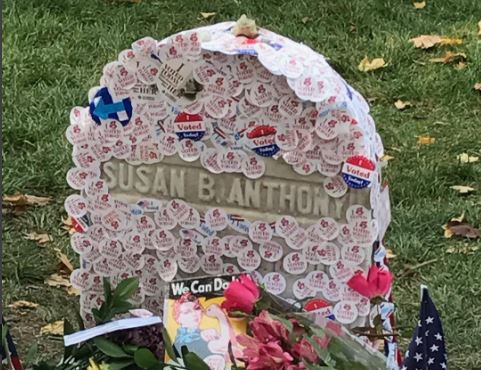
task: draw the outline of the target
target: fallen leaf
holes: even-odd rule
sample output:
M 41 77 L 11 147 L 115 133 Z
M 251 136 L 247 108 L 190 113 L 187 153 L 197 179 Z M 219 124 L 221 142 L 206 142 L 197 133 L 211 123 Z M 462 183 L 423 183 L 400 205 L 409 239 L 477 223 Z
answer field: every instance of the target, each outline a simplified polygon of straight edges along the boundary
M 45 233 L 40 234 L 35 232 L 30 232 L 32 233 L 27 233 L 24 238 L 27 240 L 30 240 L 35 241 L 40 245 L 42 246 L 47 243 L 53 240 L 51 236 L 49 234 Z
M 478 24 L 478 37 L 481 37 L 481 21 L 479 21 Z
M 4 205 L 9 206 L 15 206 L 36 205 L 42 206 L 47 204 L 53 199 L 50 197 L 39 197 L 31 195 L 17 193 L 13 195 L 4 195 L 3 198 Z
M 386 252 L 386 256 L 388 259 L 392 259 L 396 257 L 396 256 L 391 249 L 387 249 Z
M 63 229 L 69 232 L 70 235 L 74 234 L 76 231 L 75 226 L 73 220 L 70 216 L 66 216 L 68 217 L 64 219 L 62 216 L 62 222 L 63 224 L 62 229 Z
M 412 106 L 411 102 L 407 101 L 397 100 L 394 104 L 394 105 L 398 110 L 402 110 L 408 107 Z
M 74 268 L 69 258 L 57 248 L 55 248 L 56 253 L 57 251 L 57 256 L 60 262 L 59 267 L 60 270 L 63 271 L 62 270 L 68 273 L 69 275 L 74 269 Z
M 427 265 L 434 263 L 438 261 L 438 257 L 415 265 L 407 264 L 404 267 L 403 271 L 398 276 L 398 278 L 407 277 L 405 276 L 413 275 L 416 271 L 414 270 L 417 270 Z
M 450 238 L 453 236 L 461 236 L 472 239 L 478 239 L 481 235 L 480 230 L 476 228 L 464 220 L 464 211 L 461 216 L 453 218 L 446 224 L 441 227 L 444 229 L 444 234 L 445 238 Z
M 72 286 L 70 281 L 69 278 L 63 275 L 57 274 L 59 273 L 55 273 L 51 275 L 45 280 L 46 284 L 52 287 L 65 287 L 67 288 Z
M 470 155 L 466 153 L 462 153 L 462 154 L 456 156 L 456 159 L 460 161 L 462 163 L 473 163 L 478 161 L 479 159 L 479 157 L 475 156 L 470 156 Z
M 428 49 L 433 47 L 437 45 L 458 45 L 463 43 L 462 39 L 443 37 L 436 35 L 421 35 L 412 39 L 408 40 L 413 43 L 416 48 Z
M 475 83 L 474 88 L 476 90 L 481 91 L 481 82 L 477 82 L 479 83 Z
M 358 67 L 359 70 L 363 72 L 367 72 L 375 70 L 386 67 L 387 65 L 384 60 L 383 58 L 375 58 L 370 61 L 368 57 L 366 55 L 361 61 Z
M 63 320 L 59 320 L 44 326 L 40 329 L 40 334 L 43 335 L 48 335 L 63 336 L 64 332 L 64 322 Z
M 475 191 L 475 189 L 469 186 L 457 185 L 449 187 L 454 190 L 459 192 L 461 194 L 468 194 Z
M 478 249 L 479 251 L 479 246 L 472 246 L 466 245 L 463 247 L 451 247 L 446 250 L 446 253 L 451 254 L 463 254 L 470 255 L 474 254 Z
M 216 15 L 216 12 L 200 12 L 201 17 L 206 20 L 208 20 L 212 18 Z
M 33 309 L 38 307 L 39 305 L 39 304 L 32 302 L 24 300 L 18 300 L 20 301 L 16 301 L 11 304 L 10 303 L 7 307 L 14 309 Z
M 417 136 L 417 143 L 421 145 L 425 145 L 434 144 L 436 139 L 428 135 L 420 135 L 422 136 Z
M 68 294 L 68 295 L 73 296 L 79 296 L 81 292 L 80 290 L 72 286 L 68 287 L 67 286 L 66 290 Z
M 445 63 L 443 64 L 453 63 L 457 62 L 458 63 L 464 62 L 467 59 L 466 54 L 462 53 L 454 53 L 450 51 L 447 51 L 444 56 L 436 58 L 432 58 L 431 57 L 430 62 L 435 63 Z
M 382 161 L 387 162 L 393 159 L 394 159 L 394 157 L 386 154 L 387 155 L 385 155 L 380 158 L 381 160 Z
M 413 4 L 416 9 L 421 9 L 425 8 L 426 4 L 426 2 L 424 1 L 420 2 L 414 2 Z
M 304 24 L 308 23 L 311 19 L 310 17 L 303 17 L 301 21 L 302 21 L 303 25 Z
M 463 61 L 459 61 L 458 63 L 454 65 L 454 68 L 457 70 L 462 70 L 467 67 L 467 64 Z

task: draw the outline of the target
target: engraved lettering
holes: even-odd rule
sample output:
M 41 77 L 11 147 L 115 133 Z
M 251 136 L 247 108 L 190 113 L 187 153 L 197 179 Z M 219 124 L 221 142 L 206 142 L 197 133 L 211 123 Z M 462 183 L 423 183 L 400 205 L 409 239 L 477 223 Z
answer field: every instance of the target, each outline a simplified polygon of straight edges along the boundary
M 295 208 L 295 202 L 296 192 L 295 185 L 292 185 L 280 184 L 279 206 L 279 207 L 282 211 L 288 208 L 292 212 L 294 212 Z M 286 206 L 286 201 L 290 202 L 289 203 L 289 207 Z M 287 188 L 289 188 L 289 192 L 287 192 Z
M 234 178 L 227 201 L 227 202 L 232 204 L 235 203 L 242 207 L 244 206 L 243 191 L 242 192 L 241 179 L 239 178 Z
M 184 198 L 185 196 L 185 175 L 185 171 L 184 169 L 180 169 L 178 174 L 176 169 L 171 169 L 170 174 L 170 196 L 174 198 L 178 197 L 179 198 Z
M 136 174 L 138 178 L 140 181 L 135 181 L 135 186 L 136 190 L 142 193 L 147 193 L 150 189 L 152 185 L 150 175 L 152 171 L 152 168 L 145 166 L 139 166 L 136 170 Z M 132 168 L 133 167 L 129 166 L 129 179 L 131 173 L 133 174 Z M 133 181 L 132 179 L 129 181 Z
M 210 201 L 214 198 L 215 194 L 214 187 L 214 179 L 209 175 L 205 173 L 199 173 L 198 197 L 200 200 L 205 201 Z

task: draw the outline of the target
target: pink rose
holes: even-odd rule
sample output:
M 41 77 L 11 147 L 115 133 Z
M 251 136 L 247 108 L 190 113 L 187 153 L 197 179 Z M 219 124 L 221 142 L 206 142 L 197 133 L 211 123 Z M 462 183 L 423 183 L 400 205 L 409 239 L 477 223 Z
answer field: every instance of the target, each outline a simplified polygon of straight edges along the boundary
M 286 343 L 289 341 L 289 333 L 286 327 L 280 322 L 272 319 L 267 310 L 263 310 L 260 314 L 251 321 L 249 325 L 252 332 L 252 336 L 260 341 L 260 342 L 265 343 L 272 341 L 280 341 Z
M 241 335 L 237 337 L 238 342 L 244 347 L 241 359 L 246 362 L 246 370 L 286 370 L 293 364 L 294 358 L 288 352 L 284 351 L 278 342 L 261 343 L 260 341 L 255 338 L 250 337 L 246 335 Z
M 225 301 L 222 303 L 222 307 L 228 311 L 240 311 L 248 314 L 252 313 L 256 302 L 260 299 L 261 293 L 259 288 L 249 275 L 242 274 L 238 280 L 231 282 L 224 292 Z
M 372 265 L 369 270 L 368 274 L 367 279 L 360 273 L 354 275 L 347 283 L 348 286 L 362 295 L 366 297 L 371 298 L 378 296 L 383 296 L 387 294 L 391 287 L 392 281 L 392 275 L 387 268 L 381 269 L 375 265 Z
M 318 357 L 313 346 L 312 345 L 307 339 L 303 338 L 300 341 L 292 346 L 292 353 L 297 357 L 301 359 L 305 359 L 307 361 L 311 363 L 315 363 L 318 359 Z

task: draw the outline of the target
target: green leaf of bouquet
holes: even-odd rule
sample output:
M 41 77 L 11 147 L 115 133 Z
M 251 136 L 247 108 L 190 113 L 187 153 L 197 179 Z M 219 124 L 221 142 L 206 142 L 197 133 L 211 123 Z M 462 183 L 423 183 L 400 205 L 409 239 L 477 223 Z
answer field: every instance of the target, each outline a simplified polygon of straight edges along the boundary
M 103 337 L 97 337 L 93 339 L 93 341 L 96 347 L 102 352 L 108 356 L 114 358 L 119 358 L 132 357 L 127 353 L 118 345 L 109 340 L 108 340 Z
M 93 316 L 97 325 L 102 323 L 103 321 L 103 317 L 102 313 L 99 309 L 95 308 L 93 308 L 92 311 Z
M 125 313 L 127 312 L 134 307 L 130 302 L 124 301 L 120 301 L 122 302 L 114 302 L 111 312 L 113 315 Z
M 136 365 L 142 369 L 147 369 L 158 366 L 160 362 L 150 350 L 146 348 L 140 348 L 135 352 L 134 356 L 134 360 Z
M 104 299 L 104 302 L 107 304 L 105 305 L 109 305 L 112 299 L 112 294 L 110 281 L 108 278 L 104 277 L 103 280 Z
M 126 359 L 124 360 L 120 360 L 108 363 L 108 369 L 111 370 L 120 370 L 125 368 L 135 363 L 133 359 Z
M 181 348 L 182 358 L 185 359 L 185 357 L 189 352 L 188 347 L 185 345 L 184 344 Z
M 311 344 L 321 360 L 329 367 L 335 368 L 336 362 L 337 361 L 333 360 L 328 350 L 321 347 L 318 342 L 313 339 L 312 337 L 307 337 L 306 335 L 305 339 Z
M 171 339 L 165 327 L 162 328 L 162 333 L 164 344 L 165 350 L 170 359 L 175 360 L 176 360 L 178 356 L 175 354 Z
M 139 348 L 139 346 L 130 344 L 126 344 L 122 345 L 122 347 L 125 352 L 129 354 L 134 355 L 134 354 Z
M 119 298 L 124 300 L 129 298 L 134 294 L 137 289 L 139 285 L 139 282 L 137 277 L 132 277 L 123 280 L 118 284 L 114 291 L 113 296 L 114 300 Z
M 185 367 L 188 370 L 210 370 L 209 366 L 196 354 L 192 352 L 188 352 L 183 358 Z

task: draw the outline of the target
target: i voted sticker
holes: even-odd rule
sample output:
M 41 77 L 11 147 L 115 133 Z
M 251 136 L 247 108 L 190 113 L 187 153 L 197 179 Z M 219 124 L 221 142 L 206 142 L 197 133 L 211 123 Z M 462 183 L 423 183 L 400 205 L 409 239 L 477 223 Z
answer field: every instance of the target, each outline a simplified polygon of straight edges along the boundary
M 283 254 L 283 247 L 278 243 L 274 241 L 268 241 L 264 243 L 262 243 L 259 247 L 259 252 L 262 258 L 265 260 L 269 262 L 276 262 L 278 261 L 282 258 Z
M 180 140 L 189 139 L 193 141 L 197 141 L 202 139 L 206 132 L 206 127 L 202 117 L 198 114 L 188 114 L 184 112 L 177 115 L 174 122 L 175 132 Z
M 343 324 L 351 324 L 357 319 L 358 315 L 358 311 L 356 306 L 354 303 L 343 301 L 339 301 L 334 307 L 334 315 L 337 321 Z
M 249 230 L 249 236 L 253 242 L 260 243 L 265 243 L 271 240 L 273 235 L 273 231 L 271 227 L 267 222 L 260 221 L 256 221 L 252 223 L 251 224 Z
M 223 209 L 219 208 L 209 208 L 205 214 L 205 223 L 211 228 L 216 231 L 220 231 L 225 229 L 228 225 L 228 220 L 227 215 Z
M 275 222 L 275 230 L 277 234 L 281 237 L 286 238 L 291 234 L 296 231 L 299 227 L 299 226 L 295 218 L 291 216 L 283 216 Z
M 178 266 L 180 270 L 186 273 L 193 273 L 197 272 L 200 268 L 201 264 L 201 258 L 196 255 L 191 256 L 193 257 L 187 258 L 179 258 L 178 261 Z
M 340 283 L 333 279 L 330 279 L 327 283 L 322 290 L 323 296 L 330 301 L 333 302 L 339 301 L 341 298 L 341 294 L 342 292 Z
M 253 249 L 244 249 L 240 254 L 237 259 L 239 266 L 246 271 L 250 272 L 255 270 L 260 266 L 261 262 L 261 257 L 260 257 L 258 252 Z
M 243 159 L 241 165 L 241 169 L 243 174 L 247 177 L 251 179 L 257 179 L 263 176 L 266 170 L 266 166 L 263 160 L 254 156 L 248 156 Z
M 336 239 L 339 233 L 339 226 L 337 222 L 332 218 L 328 217 L 324 217 L 319 220 L 318 227 L 320 228 L 318 229 L 321 236 L 324 240 L 329 241 Z
M 339 198 L 343 196 L 347 193 L 348 189 L 348 187 L 342 178 L 343 177 L 337 176 L 333 176 L 335 177 L 326 177 L 323 181 L 323 186 L 326 193 L 330 196 L 334 198 Z
M 340 251 L 338 246 L 333 243 L 328 242 L 319 246 L 317 249 L 321 263 L 325 265 L 332 265 L 336 263 L 339 259 L 340 257 Z
M 341 282 L 346 282 L 353 276 L 355 272 L 354 268 L 341 259 L 334 264 L 329 267 L 329 271 L 332 277 Z
M 213 275 L 217 275 L 221 273 L 223 269 L 223 265 L 221 257 L 215 254 L 204 254 L 201 258 L 201 263 L 200 261 L 201 268 L 206 274 Z
M 64 203 L 64 206 L 66 210 L 69 215 L 75 218 L 79 218 L 83 216 L 87 213 L 88 207 L 88 201 L 83 197 L 79 195 L 75 194 L 74 194 L 67 197 Z
M 268 273 L 264 276 L 263 281 L 265 288 L 268 292 L 275 295 L 279 295 L 281 294 L 286 290 L 287 284 L 286 280 L 284 276 L 278 272 L 272 272 Z
M 315 295 L 315 292 L 311 289 L 307 283 L 306 279 L 301 278 L 301 279 L 296 280 L 293 285 L 292 290 L 294 295 L 298 300 L 302 300 L 308 297 L 311 297 Z
M 329 277 L 328 276 L 325 272 L 316 270 L 309 273 L 305 278 L 309 287 L 313 290 L 317 292 L 322 292 L 324 288 L 325 288 L 329 281 Z
M 293 275 L 297 275 L 301 274 L 305 272 L 307 268 L 307 262 L 303 253 L 299 251 L 295 251 L 290 253 L 284 257 L 283 262 L 283 267 L 285 271 Z
M 346 159 L 342 169 L 342 176 L 346 184 L 351 188 L 358 189 L 368 187 L 371 185 L 373 177 L 375 176 L 375 171 L 376 167 L 373 161 L 364 156 L 353 156 Z
M 361 246 L 355 244 L 353 245 L 348 245 L 344 246 L 341 250 L 341 257 L 345 262 L 354 266 L 358 266 L 359 265 L 364 261 L 365 257 L 365 252 L 363 248 L 361 248 Z

